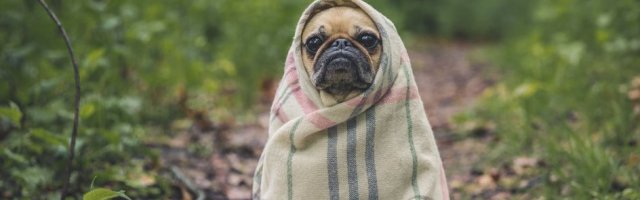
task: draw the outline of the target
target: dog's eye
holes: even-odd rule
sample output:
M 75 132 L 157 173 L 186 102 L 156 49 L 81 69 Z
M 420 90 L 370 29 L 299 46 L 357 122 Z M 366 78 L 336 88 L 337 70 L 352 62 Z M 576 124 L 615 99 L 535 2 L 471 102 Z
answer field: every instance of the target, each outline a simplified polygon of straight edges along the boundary
M 372 49 L 376 47 L 378 43 L 378 39 L 374 36 L 368 33 L 364 33 L 358 37 L 358 41 L 365 47 L 369 49 Z
M 311 54 L 315 54 L 318 49 L 319 49 L 323 42 L 323 39 L 317 36 L 313 36 L 307 40 L 305 46 L 306 44 L 307 51 Z

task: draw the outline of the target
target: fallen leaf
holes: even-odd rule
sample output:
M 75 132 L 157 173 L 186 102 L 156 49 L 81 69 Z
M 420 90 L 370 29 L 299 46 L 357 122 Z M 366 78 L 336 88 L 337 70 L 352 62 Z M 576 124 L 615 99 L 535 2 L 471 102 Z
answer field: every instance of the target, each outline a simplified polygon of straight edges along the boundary
M 494 189 L 496 186 L 495 180 L 488 174 L 484 174 L 478 178 L 478 183 L 480 187 L 484 190 L 489 189 Z
M 639 156 L 635 154 L 631 154 L 627 160 L 627 165 L 632 168 L 635 166 L 639 166 L 637 165 L 640 164 L 640 158 Z
M 167 142 L 167 145 L 172 148 L 186 148 L 186 147 L 189 143 L 190 135 L 186 133 L 182 133 L 178 135 L 177 135 Z
M 156 178 L 153 176 L 149 174 L 143 173 L 130 173 L 128 176 L 127 184 L 134 187 L 141 187 L 139 188 L 146 187 L 152 185 L 156 183 Z
M 528 169 L 529 169 L 537 165 L 539 161 L 537 158 L 529 157 L 518 157 L 514 159 L 513 163 L 512 168 L 515 173 L 519 175 L 522 175 L 528 171 Z
M 247 184 L 245 176 L 244 176 L 240 174 L 235 173 L 231 173 L 229 176 L 228 180 L 228 184 L 235 186 L 239 186 L 245 184 Z
M 213 186 L 216 191 L 221 191 L 225 190 L 226 186 L 226 185 L 231 168 L 227 160 L 219 153 L 214 153 L 211 157 L 210 161 L 213 168 L 215 177 L 214 178 L 214 182 Z
M 491 197 L 491 200 L 505 200 L 512 199 L 511 196 L 511 194 L 506 192 L 500 192 L 496 194 Z
M 257 165 L 257 161 L 254 159 L 242 158 L 236 154 L 232 153 L 227 155 L 227 158 L 232 168 L 236 170 L 241 172 L 243 174 L 253 174 L 253 172 Z
M 138 177 L 138 183 L 142 186 L 144 187 L 152 185 L 156 183 L 156 181 L 155 177 L 148 175 L 144 174 L 146 175 L 140 175 L 142 176 Z
M 229 137 L 225 144 L 226 148 L 239 150 L 240 149 L 247 149 L 251 150 L 255 157 L 260 155 L 268 136 L 265 128 L 258 125 L 249 125 L 245 126 L 238 127 L 234 130 L 227 133 Z
M 184 169 L 184 173 L 193 181 L 193 183 L 199 187 L 207 188 L 212 186 L 212 182 L 205 177 L 207 177 L 205 172 L 199 169 L 195 168 L 187 168 L 189 169 Z
M 551 182 L 553 183 L 558 181 L 559 179 L 559 177 L 557 175 L 553 174 L 551 174 L 549 178 L 550 182 Z
M 245 187 L 228 187 L 228 188 L 225 192 L 228 198 L 231 199 L 251 199 L 251 191 L 249 188 Z
M 561 195 L 565 196 L 569 196 L 572 192 L 572 190 L 570 186 L 568 185 L 566 185 L 562 187 L 561 191 Z
M 529 181 L 527 180 L 522 180 L 519 182 L 519 186 L 517 187 L 522 188 L 527 188 L 529 184 Z
M 465 185 L 464 184 L 462 181 L 455 179 L 456 180 L 452 180 L 449 184 L 449 185 L 453 190 L 461 188 Z
M 500 171 L 499 170 L 495 168 L 491 168 L 489 171 L 489 174 L 494 181 L 495 182 L 499 181 L 501 177 Z
M 501 187 L 508 188 L 516 188 L 517 180 L 515 177 L 510 177 L 504 176 L 506 177 L 501 178 L 499 182 L 499 184 Z
M 640 76 L 637 76 L 633 78 L 632 82 L 631 86 L 632 84 L 632 87 L 636 88 L 640 88 Z
M 182 196 L 182 200 L 192 200 L 191 193 L 190 195 L 189 191 L 183 186 L 178 187 L 180 188 Z
M 638 89 L 634 89 L 636 90 L 632 90 L 628 92 L 628 98 L 631 100 L 640 100 L 640 90 Z

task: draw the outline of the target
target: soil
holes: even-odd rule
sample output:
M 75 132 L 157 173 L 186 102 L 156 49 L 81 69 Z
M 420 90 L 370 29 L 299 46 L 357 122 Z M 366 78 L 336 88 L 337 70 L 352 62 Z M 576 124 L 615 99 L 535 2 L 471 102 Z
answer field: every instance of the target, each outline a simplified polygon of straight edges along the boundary
M 468 191 L 461 189 L 473 183 L 477 183 L 480 173 L 475 172 L 473 166 L 479 161 L 491 137 L 460 137 L 453 132 L 455 124 L 451 122 L 453 116 L 471 107 L 483 90 L 493 83 L 493 79 L 485 74 L 486 63 L 471 60 L 471 53 L 479 47 L 473 44 L 429 41 L 423 41 L 409 47 L 409 53 L 414 71 L 415 79 L 429 119 L 434 130 L 440 153 L 442 157 L 453 199 L 460 199 Z M 203 123 L 177 122 L 179 127 L 181 123 L 185 128 L 158 146 L 162 152 L 160 165 L 170 173 L 183 199 L 251 199 L 252 174 L 267 137 L 268 116 L 269 101 L 265 100 L 256 113 L 257 119 L 252 123 L 237 125 L 229 125 L 225 123 Z M 263 88 L 264 96 L 272 97 L 273 87 L 268 85 Z M 198 124 L 214 124 L 211 126 L 203 126 Z

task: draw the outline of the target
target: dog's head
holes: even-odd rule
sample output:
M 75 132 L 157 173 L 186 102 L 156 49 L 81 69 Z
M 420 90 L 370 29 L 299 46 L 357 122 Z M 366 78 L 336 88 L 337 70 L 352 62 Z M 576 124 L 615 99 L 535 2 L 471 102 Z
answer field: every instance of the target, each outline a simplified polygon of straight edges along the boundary
M 370 17 L 359 8 L 349 7 L 333 7 L 318 13 L 310 19 L 304 28 L 302 33 L 303 61 L 307 72 L 313 85 L 322 92 L 332 96 L 339 102 L 356 95 L 368 88 L 373 82 L 379 63 L 382 48 L 379 31 Z

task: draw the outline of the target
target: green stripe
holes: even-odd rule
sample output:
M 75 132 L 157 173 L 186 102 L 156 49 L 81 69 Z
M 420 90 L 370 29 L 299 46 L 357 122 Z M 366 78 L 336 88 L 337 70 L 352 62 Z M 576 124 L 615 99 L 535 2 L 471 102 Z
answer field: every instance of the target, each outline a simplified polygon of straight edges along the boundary
M 407 126 L 408 135 L 408 139 L 410 147 L 413 164 L 412 165 L 412 175 L 411 179 L 415 197 L 418 198 L 420 197 L 420 192 L 418 187 L 417 178 L 417 159 L 416 150 L 413 141 L 413 127 L 412 123 L 411 110 L 409 105 L 410 101 L 409 97 L 410 93 L 410 83 L 409 74 L 406 64 L 403 68 L 404 70 L 405 76 L 407 79 L 407 86 L 405 104 L 406 111 L 407 115 L 406 117 L 408 128 Z
M 292 179 L 292 161 L 293 155 L 296 151 L 296 148 L 294 144 L 294 134 L 299 125 L 301 121 L 301 118 L 296 121 L 291 130 L 289 135 L 291 146 L 290 144 L 290 149 L 288 157 L 287 166 L 287 178 L 288 184 L 287 182 L 288 190 L 288 199 L 291 200 L 293 195 L 292 184 L 293 186 Z
M 253 199 L 259 199 L 260 189 L 262 177 L 262 173 L 263 167 L 261 163 L 260 164 L 260 165 L 256 172 L 256 173 L 254 176 L 254 186 L 252 187 L 256 188 L 253 192 Z
M 274 102 L 274 105 L 279 107 L 274 111 L 278 111 L 292 94 L 293 90 L 288 90 L 289 88 L 290 87 L 286 86 L 283 93 L 282 94 L 278 99 L 277 97 L 278 103 Z M 275 114 L 276 116 L 277 112 L 273 112 L 271 115 L 271 117 L 270 121 L 272 122 L 276 119 Z

